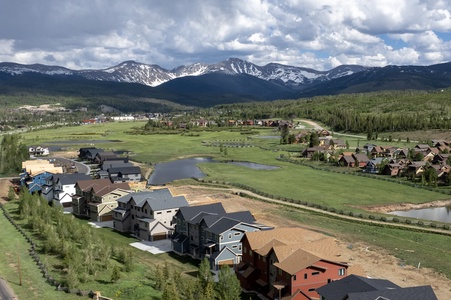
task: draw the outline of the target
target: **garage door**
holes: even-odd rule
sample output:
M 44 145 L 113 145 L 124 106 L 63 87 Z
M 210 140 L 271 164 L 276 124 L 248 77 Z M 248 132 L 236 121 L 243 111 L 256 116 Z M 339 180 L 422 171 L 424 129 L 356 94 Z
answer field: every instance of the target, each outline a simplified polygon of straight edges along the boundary
M 229 259 L 231 260 L 226 260 L 218 262 L 218 265 L 224 265 L 233 266 L 234 264 L 234 259 Z
M 159 233 L 161 234 L 156 234 L 152 235 L 152 241 L 162 240 L 166 239 L 166 234 L 164 233 Z
M 104 216 L 100 216 L 100 222 L 110 221 L 113 220 L 113 215 L 102 215 Z

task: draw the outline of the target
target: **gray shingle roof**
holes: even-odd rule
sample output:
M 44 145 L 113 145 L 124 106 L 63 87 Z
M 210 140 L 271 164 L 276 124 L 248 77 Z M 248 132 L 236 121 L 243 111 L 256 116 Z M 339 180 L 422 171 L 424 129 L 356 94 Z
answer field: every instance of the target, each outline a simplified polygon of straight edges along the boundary
M 355 275 L 350 275 L 342 279 L 332 282 L 328 284 L 317 289 L 316 290 L 319 294 L 328 300 L 341 300 L 345 299 L 345 296 L 351 293 L 363 292 L 376 291 L 380 291 L 390 289 L 395 289 L 400 287 L 388 280 L 380 279 L 375 279 L 363 277 Z
M 347 300 L 373 300 L 377 299 L 392 300 L 437 300 L 437 298 L 431 287 L 432 286 L 419 286 L 415 287 L 399 288 L 395 289 L 378 291 L 374 291 L 358 293 L 349 293 Z
M 120 198 L 116 201 L 123 203 L 128 203 L 132 198 L 138 207 L 143 207 L 147 202 L 151 209 L 155 211 L 175 208 L 188 206 L 189 205 L 187 201 L 184 196 L 178 196 L 174 197 L 168 189 L 161 189 L 157 190 L 151 191 L 146 191 L 131 193 Z
M 179 214 L 181 214 L 185 220 L 194 222 L 199 221 L 200 221 L 205 214 L 217 215 L 221 214 L 222 215 L 226 214 L 226 212 L 223 207 L 221 203 L 214 203 L 212 204 L 202 205 L 196 206 L 182 207 L 179 212 Z

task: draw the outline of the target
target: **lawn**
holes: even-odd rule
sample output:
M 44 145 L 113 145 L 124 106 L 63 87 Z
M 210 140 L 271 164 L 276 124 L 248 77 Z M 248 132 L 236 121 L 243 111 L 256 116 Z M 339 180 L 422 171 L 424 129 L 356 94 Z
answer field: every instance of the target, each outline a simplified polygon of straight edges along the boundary
M 0 210 L 0 247 L 2 255 L 0 261 L 0 276 L 4 278 L 17 295 L 19 299 L 46 299 L 50 300 L 65 299 L 81 299 L 78 296 L 56 291 L 54 287 L 47 283 L 40 270 L 36 264 L 28 253 L 30 245 L 5 217 Z M 20 285 L 19 265 L 20 260 L 20 271 L 22 279 L 22 285 Z
M 111 269 L 97 273 L 94 277 L 90 276 L 88 281 L 80 284 L 77 288 L 86 291 L 100 291 L 102 295 L 116 299 L 139 299 L 148 298 L 157 299 L 161 297 L 161 292 L 153 288 L 156 265 L 163 267 L 166 261 L 170 268 L 187 274 L 197 270 L 198 262 L 188 257 L 182 257 L 169 253 L 154 255 L 129 246 L 129 244 L 138 240 L 127 235 L 118 233 L 109 228 L 94 229 L 102 237 L 109 241 L 115 247 L 131 247 L 135 261 L 133 270 L 129 273 L 122 270 L 120 278 L 116 283 L 111 282 Z M 48 284 L 42 276 L 38 267 L 28 254 L 29 245 L 13 226 L 1 213 L 0 220 L 0 242 L 0 249 L 4 254 L 5 259 L 0 261 L 0 275 L 7 280 L 20 299 L 70 299 L 75 298 L 80 299 L 80 297 L 55 291 L 55 287 Z M 61 271 L 63 262 L 59 256 L 44 254 L 38 251 L 41 260 L 51 275 L 57 280 L 62 281 Z M 22 220 L 17 219 L 17 213 L 18 201 L 13 201 L 4 205 L 14 219 L 33 239 L 38 246 L 42 243 L 38 236 L 23 224 Z M 20 253 L 21 268 L 24 285 L 22 287 L 18 285 L 19 280 L 17 264 L 18 258 L 16 253 Z M 86 220 L 76 219 L 81 224 L 87 224 Z M 116 261 L 112 259 L 111 263 L 120 266 Z M 22 251 L 17 251 L 18 247 Z M 67 215 L 68 218 L 73 216 Z

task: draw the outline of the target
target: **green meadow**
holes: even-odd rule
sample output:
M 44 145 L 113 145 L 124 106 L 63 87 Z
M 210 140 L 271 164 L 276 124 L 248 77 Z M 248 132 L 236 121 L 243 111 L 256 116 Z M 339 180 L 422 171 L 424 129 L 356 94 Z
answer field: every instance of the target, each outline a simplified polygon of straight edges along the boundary
M 207 176 L 205 179 L 244 185 L 265 193 L 319 204 L 348 211 L 363 212 L 364 205 L 384 205 L 396 203 L 421 203 L 450 198 L 447 195 L 421 188 L 412 187 L 394 182 L 315 169 L 305 166 L 276 160 L 280 156 L 298 158 L 301 145 L 280 145 L 278 139 L 259 138 L 258 136 L 270 136 L 277 135 L 277 131 L 265 129 L 241 129 L 214 131 L 167 132 L 170 134 L 132 134 L 134 129 L 142 127 L 145 123 L 134 122 L 130 123 L 110 123 L 25 132 L 22 136 L 26 145 L 49 145 L 48 142 L 86 140 L 112 140 L 117 142 L 94 143 L 95 147 L 107 150 L 124 150 L 131 151 L 131 160 L 152 164 L 192 156 L 209 156 L 219 160 L 238 160 L 278 166 L 277 170 L 253 170 L 249 168 L 223 163 L 206 163 L 198 165 Z M 332 234 L 347 242 L 363 241 L 371 245 L 380 246 L 399 258 L 402 263 L 416 265 L 420 262 L 423 266 L 433 268 L 451 278 L 451 264 L 449 260 L 451 238 L 444 236 L 349 222 L 307 212 L 283 208 L 276 206 L 274 213 Z M 129 239 L 114 232 L 102 231 L 118 243 L 128 243 Z M 94 146 L 89 142 L 64 144 L 67 150 L 76 151 L 81 147 Z M 149 267 L 155 263 L 152 254 L 139 255 L 144 265 Z M 367 142 L 354 137 L 348 137 L 351 141 L 351 147 L 358 142 L 362 145 Z M 195 183 L 190 180 L 184 180 L 183 183 Z M 186 269 L 192 268 L 192 264 L 187 264 Z M 107 294 L 114 295 L 112 290 Z M 169 255 L 164 258 L 172 259 Z

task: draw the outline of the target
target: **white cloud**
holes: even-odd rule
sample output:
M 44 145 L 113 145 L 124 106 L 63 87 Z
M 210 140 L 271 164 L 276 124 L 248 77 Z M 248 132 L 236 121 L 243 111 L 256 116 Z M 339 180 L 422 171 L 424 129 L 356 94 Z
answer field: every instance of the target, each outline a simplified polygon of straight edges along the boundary
M 136 0 L 131 1 L 109 0 L 67 0 L 60 2 L 45 0 L 36 1 L 30 0 L 14 1 L 0 0 L 0 60 L 27 63 L 51 63 L 73 68 L 105 68 L 125 60 L 131 59 L 168 68 L 200 61 L 211 63 L 234 57 L 240 57 L 261 65 L 275 62 L 324 70 L 342 64 L 350 63 L 379 66 L 385 64 L 432 64 L 451 59 L 451 43 L 439 33 L 451 33 L 451 2 L 444 0 L 341 0 L 247 0 L 245 6 L 241 0 L 182 1 Z M 388 40 L 384 40 L 386 36 L 402 41 L 399 46 Z

